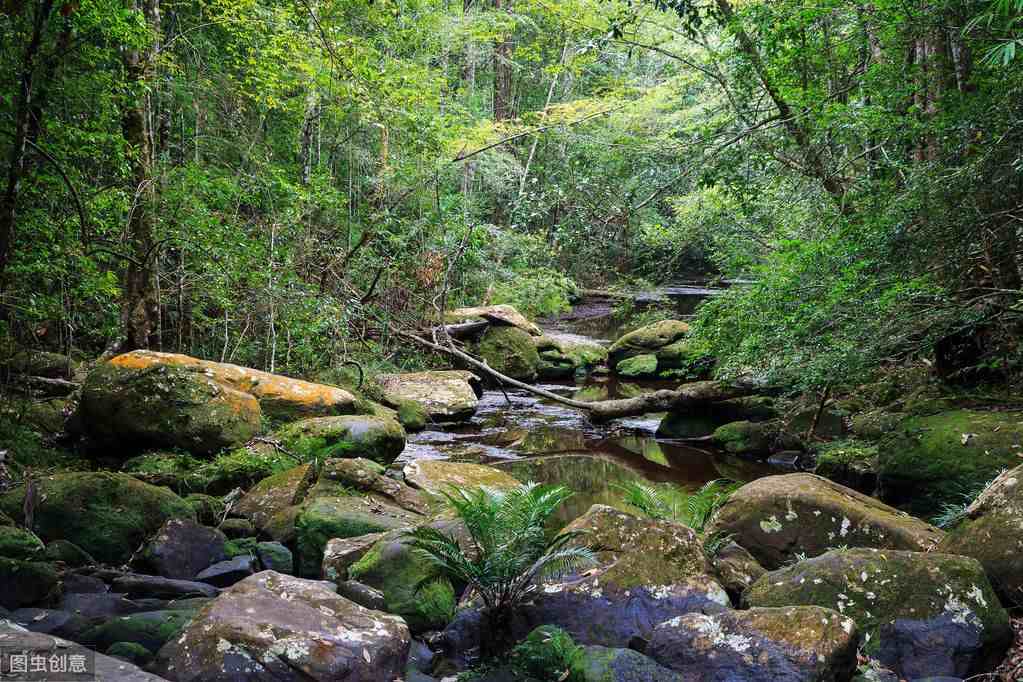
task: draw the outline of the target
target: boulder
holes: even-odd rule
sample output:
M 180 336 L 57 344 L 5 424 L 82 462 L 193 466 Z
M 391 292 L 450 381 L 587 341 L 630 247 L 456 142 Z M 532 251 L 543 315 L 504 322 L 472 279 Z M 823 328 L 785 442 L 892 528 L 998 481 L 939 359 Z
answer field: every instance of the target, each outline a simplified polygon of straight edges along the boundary
M 744 611 L 728 611 L 709 615 L 694 613 L 677 617 L 657 625 L 646 649 L 647 655 L 661 665 L 684 674 L 685 682 L 715 682 L 722 679 L 731 682 L 801 682 L 809 680 L 848 681 L 856 671 L 858 634 L 853 620 L 832 610 L 815 606 L 797 606 L 784 608 L 755 608 Z
M 21 350 L 4 364 L 4 368 L 15 374 L 57 379 L 72 379 L 80 364 L 67 355 L 39 350 Z
M 367 534 L 403 528 L 412 525 L 422 517 L 368 496 L 339 493 L 330 495 L 325 492 L 308 499 L 295 519 L 296 551 L 300 576 L 319 577 L 321 570 L 326 544 L 330 539 L 355 537 Z
M 0 607 L 8 609 L 17 609 L 28 606 L 39 605 L 59 592 L 59 575 L 52 564 L 34 561 L 25 561 L 0 557 Z
M 1023 464 L 998 476 L 966 509 L 963 519 L 950 529 L 936 549 L 940 552 L 969 556 L 979 560 L 996 589 L 1013 605 L 1023 605 Z
M 226 556 L 224 549 L 227 538 L 219 529 L 203 526 L 189 519 L 168 519 L 145 548 L 141 561 L 158 575 L 169 578 L 190 580 L 210 565 L 223 560 Z
M 579 666 L 583 682 L 687 682 L 687 679 L 678 673 L 658 664 L 646 656 L 634 650 L 625 648 L 612 648 L 591 645 L 583 647 Z
M 519 481 L 510 475 L 496 468 L 484 465 L 436 460 L 415 460 L 406 465 L 403 471 L 406 482 L 413 487 L 421 490 L 430 495 L 436 496 L 440 493 L 455 490 L 469 490 L 481 487 L 501 489 L 509 489 L 520 485 Z
M 68 567 L 77 568 L 96 564 L 96 560 L 90 555 L 75 544 L 65 540 L 55 540 L 47 544 L 43 552 L 43 560 L 63 564 Z
M 780 424 L 773 422 L 738 421 L 725 424 L 715 429 L 711 436 L 712 444 L 730 454 L 750 457 L 765 458 L 775 453 L 788 450 L 797 451 L 803 449 L 803 445 L 799 438 L 783 430 Z
M 125 460 L 120 467 L 121 471 L 149 484 L 170 488 L 179 494 L 184 494 L 192 489 L 202 487 L 203 481 L 196 475 L 205 462 L 189 454 L 167 450 L 157 450 L 143 453 Z
M 262 568 L 266 570 L 272 570 L 279 573 L 294 574 L 294 565 L 292 552 L 282 544 L 277 542 L 259 542 L 256 546 L 256 555 Z
M 695 406 L 682 412 L 669 412 L 662 420 L 657 431 L 657 436 L 663 438 L 699 438 L 712 435 L 717 428 L 732 422 L 760 422 L 775 419 L 779 416 L 779 410 L 775 407 L 773 398 L 765 396 L 750 396 L 717 402 L 704 406 Z
M 61 538 L 74 543 L 101 562 L 117 564 L 127 561 L 141 544 L 171 518 L 194 519 L 194 511 L 179 497 L 167 489 L 143 483 L 128 475 L 108 472 L 67 472 L 35 479 L 34 532 L 47 543 Z M 0 497 L 0 509 L 23 523 L 26 487 L 22 485 Z
M 607 361 L 607 348 L 585 337 L 568 334 L 548 334 L 533 339 L 540 361 L 538 371 L 541 379 L 554 379 L 572 377 L 578 372 L 585 372 Z
M 196 517 L 199 522 L 205 525 L 216 526 L 224 517 L 226 510 L 226 505 L 220 498 L 202 493 L 190 493 L 184 497 L 184 501 L 195 511 Z
M 429 511 L 427 503 L 420 492 L 403 482 L 386 475 L 383 467 L 375 462 L 361 458 L 353 459 L 331 459 L 324 462 L 319 479 L 334 481 L 350 488 L 385 498 L 403 509 L 423 515 Z
M 746 549 L 735 542 L 730 541 L 714 553 L 710 560 L 714 575 L 725 589 L 732 595 L 738 597 L 754 582 L 767 572 Z
M 446 324 L 456 324 L 462 322 L 484 320 L 492 326 L 508 326 L 517 328 L 533 336 L 539 336 L 543 333 L 536 325 L 531 322 L 511 305 L 493 305 L 486 306 L 458 308 L 445 313 L 444 320 Z
M 947 554 L 858 548 L 835 550 L 764 575 L 747 590 L 743 600 L 753 607 L 779 607 L 799 605 L 814 605 L 837 610 L 855 621 L 864 638 L 863 651 L 908 679 L 942 675 L 962 677 L 992 669 L 1000 660 L 1013 637 L 1009 621 L 979 563 L 975 559 Z
M 481 381 L 475 374 L 462 370 L 449 370 L 377 375 L 374 381 L 384 403 L 397 410 L 403 402 L 411 402 L 419 405 L 431 421 L 438 422 L 464 421 L 475 414 L 482 391 Z
M 877 445 L 866 441 L 849 439 L 834 441 L 821 445 L 815 452 L 815 473 L 824 477 L 868 494 L 875 490 L 877 483 Z
M 476 346 L 476 354 L 496 371 L 513 379 L 530 382 L 536 378 L 539 370 L 540 358 L 531 335 L 515 327 L 500 326 L 487 328 Z
M 301 502 L 316 479 L 316 469 L 312 463 L 305 463 L 282 472 L 263 479 L 245 494 L 232 509 L 232 513 L 248 518 L 258 529 L 263 530 L 272 517 L 288 508 Z
M 882 500 L 910 508 L 917 514 L 926 515 L 940 511 L 944 505 L 961 502 L 963 495 L 976 493 L 1003 470 L 1017 465 L 1023 452 L 1023 417 L 1019 413 L 954 410 L 928 416 L 910 417 L 900 422 L 898 427 L 880 441 L 878 455 L 879 484 Z
M 194 617 L 197 609 L 179 609 L 142 612 L 111 618 L 93 627 L 83 634 L 83 641 L 100 650 L 106 650 L 114 644 L 120 642 L 130 642 L 144 647 L 151 655 L 156 653 L 166 642 L 177 636 Z
M 254 524 L 250 520 L 243 518 L 226 518 L 218 525 L 218 529 L 221 530 L 226 537 L 235 540 L 244 538 L 255 537 L 257 534 L 257 530 Z
M 72 656 L 81 657 L 83 661 L 91 662 L 88 672 L 90 680 L 101 680 L 105 682 L 167 682 L 162 678 L 146 672 L 128 662 L 93 652 L 75 643 L 50 635 L 31 632 L 12 624 L 0 621 L 0 647 L 9 650 L 26 650 L 39 653 L 48 658 L 53 655 L 66 656 L 70 666 Z
M 13 526 L 0 526 L 0 557 L 17 560 L 27 560 L 38 559 L 44 550 L 43 542 L 34 534 L 26 530 Z
M 125 363 L 123 355 L 99 365 L 90 372 L 83 387 L 78 418 L 86 432 L 101 443 L 118 446 L 109 448 L 107 452 L 131 454 L 131 447 L 179 447 L 201 455 L 244 443 L 260 432 L 262 412 L 259 404 L 252 395 L 221 384 L 211 377 L 178 365 L 145 365 L 141 367 Z
M 93 627 L 90 620 L 80 615 L 65 611 L 39 608 L 23 608 L 13 611 L 10 615 L 10 621 L 32 632 L 52 635 L 77 641 L 84 641 L 85 633 Z
M 109 363 L 127 370 L 141 372 L 154 367 L 176 367 L 207 376 L 222 386 L 251 395 L 258 401 L 263 413 L 274 420 L 287 421 L 308 417 L 352 414 L 361 411 L 356 396 L 338 387 L 314 383 L 226 363 L 220 363 L 198 359 L 185 355 L 147 351 L 134 351 L 114 357 Z
M 153 666 L 156 672 L 176 682 L 189 682 L 216 679 L 293 679 L 331 681 L 390 682 L 401 676 L 411 639 L 408 628 L 400 618 L 364 608 L 336 594 L 331 583 L 301 579 L 265 570 L 238 583 L 200 611 L 182 634 L 162 647 Z
M 571 577 L 560 583 L 545 585 L 530 603 L 517 610 L 512 621 L 512 632 L 521 637 L 539 625 L 550 624 L 565 629 L 578 643 L 611 647 L 627 647 L 635 638 L 648 639 L 656 625 L 675 616 L 693 612 L 713 613 L 728 607 L 729 599 L 724 589 L 706 573 L 709 568 L 698 537 L 692 530 L 677 523 L 633 516 L 603 505 L 594 505 L 587 513 L 565 528 L 571 531 L 581 531 L 585 534 L 571 542 L 598 548 L 598 566 L 581 576 Z M 472 609 L 462 609 L 445 632 L 445 642 L 448 649 L 474 648 L 473 636 L 478 637 L 478 628 L 471 625 L 474 614 Z
M 380 539 L 356 562 L 348 567 L 348 578 L 380 591 L 383 595 L 387 612 L 397 614 L 403 617 L 414 634 L 434 630 L 442 630 L 453 617 L 456 604 L 456 590 L 448 579 L 440 574 L 435 564 L 408 546 L 405 540 L 398 534 L 389 534 Z M 445 522 L 443 530 L 451 526 L 451 522 Z
M 690 329 L 687 323 L 677 320 L 661 320 L 624 335 L 612 344 L 609 349 L 609 363 L 612 368 L 616 367 L 621 361 L 627 358 L 656 351 L 683 338 L 689 334 Z
M 258 561 L 253 555 L 240 555 L 230 559 L 219 562 L 208 567 L 196 576 L 196 580 L 221 588 L 228 587 L 258 571 Z
M 306 419 L 290 423 L 274 434 L 285 450 L 305 461 L 321 461 L 328 458 L 346 458 L 363 457 L 386 465 L 395 460 L 405 447 L 405 431 L 395 419 L 368 415 L 344 415 Z
M 336 538 L 330 539 L 325 547 L 321 573 L 323 578 L 338 583 L 348 580 L 348 569 L 359 560 L 380 540 L 389 534 L 380 532 L 347 538 Z
M 713 516 L 707 530 L 708 534 L 719 533 L 732 536 L 737 543 L 746 549 L 767 569 L 778 568 L 800 555 L 812 557 L 839 546 L 928 551 L 938 543 L 944 534 L 939 529 L 855 491 L 812 474 L 798 473 L 760 478 L 736 490 Z
M 656 356 L 652 354 L 642 354 L 629 357 L 622 360 L 615 366 L 615 373 L 619 375 L 631 378 L 639 378 L 656 376 L 658 369 L 658 361 Z
M 173 579 L 156 576 L 132 573 L 115 574 L 112 576 L 111 587 L 115 594 L 123 594 L 132 599 L 179 599 L 195 597 L 204 597 L 208 598 L 217 596 L 221 590 L 208 584 L 196 581 Z

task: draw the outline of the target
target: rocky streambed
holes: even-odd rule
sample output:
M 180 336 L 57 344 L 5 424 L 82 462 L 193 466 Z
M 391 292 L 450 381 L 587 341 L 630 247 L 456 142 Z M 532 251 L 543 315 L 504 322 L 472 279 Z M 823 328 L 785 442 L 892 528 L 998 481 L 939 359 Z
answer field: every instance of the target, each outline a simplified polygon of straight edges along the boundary
M 955 462 L 960 480 L 1006 469 L 947 531 L 839 482 L 798 469 L 814 465 L 816 457 L 770 395 L 722 401 L 687 414 L 639 416 L 597 426 L 578 411 L 520 390 L 499 390 L 464 369 L 378 376 L 358 392 L 170 354 L 134 352 L 97 365 L 84 375 L 76 409 L 66 425 L 86 457 L 76 468 L 33 473 L 0 495 L 0 651 L 85 653 L 101 680 L 420 680 L 453 678 L 563 680 L 886 680 L 966 677 L 995 669 L 1013 640 L 1008 610 L 1018 605 L 1023 578 L 1023 468 L 1004 467 L 1021 444 L 1011 413 L 985 414 L 959 408 L 953 418 L 871 408 L 836 416 L 841 439 L 860 421 L 878 429 L 875 440 L 834 441 L 816 455 L 817 470 L 872 492 L 916 476 L 936 492 L 946 482 L 930 468 L 913 474 L 914 442 Z M 465 531 L 445 512 L 441 492 L 483 486 L 506 490 L 525 480 L 562 484 L 576 491 L 555 520 L 597 551 L 596 567 L 545 587 L 515 613 L 509 628 L 520 655 L 478 667 L 482 619 L 472 597 L 406 544 L 405 531 L 426 524 L 457 535 Z M 666 319 L 604 347 L 573 328 L 539 328 L 511 309 L 457 310 L 450 323 L 474 334 L 467 342 L 492 365 L 577 400 L 608 399 L 676 385 L 704 369 L 687 354 L 684 322 Z M 725 477 L 745 483 L 699 528 L 647 515 L 626 503 L 620 485 L 641 481 L 680 502 L 708 481 Z M 563 660 L 552 673 L 521 661 Z M 873 467 L 873 476 L 846 476 Z

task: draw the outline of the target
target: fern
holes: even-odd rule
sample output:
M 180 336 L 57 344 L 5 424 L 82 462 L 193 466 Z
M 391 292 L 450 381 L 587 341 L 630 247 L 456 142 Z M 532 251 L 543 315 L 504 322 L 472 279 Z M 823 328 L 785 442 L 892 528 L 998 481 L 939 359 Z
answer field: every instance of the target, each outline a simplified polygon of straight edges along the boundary
M 614 486 L 624 493 L 624 501 L 649 517 L 661 520 L 672 520 L 688 526 L 697 532 L 702 533 L 713 514 L 741 484 L 727 479 L 716 479 L 705 484 L 696 491 L 688 495 L 683 506 L 670 499 L 667 494 L 651 486 L 636 481 Z
M 464 523 L 469 536 L 469 547 L 464 550 L 454 536 L 428 526 L 419 527 L 405 534 L 410 546 L 434 565 L 440 575 L 466 585 L 470 594 L 479 598 L 485 611 L 497 623 L 506 623 L 512 610 L 527 600 L 545 583 L 558 580 L 595 564 L 595 555 L 589 547 L 578 544 L 582 532 L 563 532 L 552 537 L 546 530 L 549 518 L 573 494 L 562 486 L 543 486 L 533 483 L 526 483 L 506 491 L 483 487 L 473 490 L 455 490 L 442 494 L 455 513 Z

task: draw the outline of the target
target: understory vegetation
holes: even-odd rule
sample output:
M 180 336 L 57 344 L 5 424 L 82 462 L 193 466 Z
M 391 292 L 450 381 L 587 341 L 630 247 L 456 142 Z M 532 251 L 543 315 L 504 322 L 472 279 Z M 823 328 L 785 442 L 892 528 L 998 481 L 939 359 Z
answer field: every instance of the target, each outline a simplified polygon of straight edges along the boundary
M 802 389 L 859 381 L 881 364 L 923 357 L 950 377 L 1001 381 L 1018 373 L 1021 116 L 1020 8 L 1016 2 L 803 2 L 524 0 L 453 5 L 435 0 L 202 0 L 90 0 L 78 3 L 20 2 L 0 13 L 0 141 L 4 173 L 0 199 L 0 340 L 7 352 L 24 345 L 87 355 L 145 346 L 293 374 L 330 373 L 353 356 L 389 367 L 422 365 L 425 359 L 399 344 L 392 329 L 414 327 L 457 304 L 510 303 L 533 317 L 561 313 L 581 289 L 711 278 L 733 286 L 699 310 L 692 347 L 716 358 L 719 376 L 758 375 Z

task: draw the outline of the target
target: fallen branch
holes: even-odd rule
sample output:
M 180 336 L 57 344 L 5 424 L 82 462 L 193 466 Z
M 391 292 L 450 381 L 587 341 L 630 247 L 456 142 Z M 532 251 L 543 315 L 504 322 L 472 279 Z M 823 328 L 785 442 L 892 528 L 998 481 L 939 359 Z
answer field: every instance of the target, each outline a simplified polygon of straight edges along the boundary
M 414 334 L 389 325 L 391 331 L 400 337 L 407 339 L 432 350 L 449 355 L 495 379 L 503 384 L 511 385 L 536 395 L 576 409 L 587 411 L 592 421 L 603 422 L 618 418 L 665 411 L 677 412 L 689 407 L 750 395 L 757 389 L 751 384 L 734 384 L 718 381 L 704 381 L 683 385 L 677 390 L 661 390 L 632 398 L 590 402 L 574 400 L 509 377 L 495 370 L 484 362 L 451 345 L 444 345 L 430 341 Z

